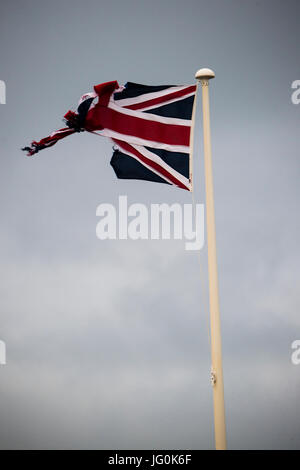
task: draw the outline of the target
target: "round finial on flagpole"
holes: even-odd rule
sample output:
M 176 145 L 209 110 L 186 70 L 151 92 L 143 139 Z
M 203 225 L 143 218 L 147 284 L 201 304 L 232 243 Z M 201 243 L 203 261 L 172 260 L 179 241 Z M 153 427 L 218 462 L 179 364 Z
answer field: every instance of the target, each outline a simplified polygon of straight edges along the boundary
M 198 80 L 202 80 L 206 79 L 207 80 L 211 79 L 215 77 L 215 74 L 211 69 L 207 68 L 202 68 L 196 72 L 195 77 Z

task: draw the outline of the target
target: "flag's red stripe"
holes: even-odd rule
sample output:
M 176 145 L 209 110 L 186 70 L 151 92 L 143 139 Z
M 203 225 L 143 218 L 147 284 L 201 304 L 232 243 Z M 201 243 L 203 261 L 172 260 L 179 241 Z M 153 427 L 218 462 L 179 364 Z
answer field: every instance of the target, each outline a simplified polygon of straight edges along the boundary
M 190 126 L 183 126 L 163 123 L 155 121 L 147 120 L 121 113 L 112 109 L 96 105 L 94 108 L 89 111 L 85 125 L 88 130 L 98 130 L 102 128 L 106 128 L 127 136 L 132 136 L 151 141 L 172 145 L 189 146 L 190 132 Z
M 193 86 L 189 86 L 188 88 L 168 94 L 157 98 L 130 105 L 124 107 L 132 110 L 136 110 L 150 106 L 156 105 L 178 98 L 183 97 L 186 95 L 196 91 L 196 87 L 195 85 Z
M 157 163 L 146 157 L 136 150 L 136 149 L 126 142 L 115 139 L 111 139 L 117 144 L 126 152 L 126 151 L 132 153 L 137 156 L 140 161 L 143 162 L 160 173 L 160 174 L 164 176 L 169 180 L 175 185 L 182 189 L 189 190 L 189 188 L 187 187 L 180 181 L 166 170 Z

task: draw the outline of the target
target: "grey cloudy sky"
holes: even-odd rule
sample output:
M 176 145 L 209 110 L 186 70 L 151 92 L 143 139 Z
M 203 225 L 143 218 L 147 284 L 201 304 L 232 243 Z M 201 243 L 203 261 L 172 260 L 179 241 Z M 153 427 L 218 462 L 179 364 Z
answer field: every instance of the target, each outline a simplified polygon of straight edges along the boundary
M 0 104 L 1 171 L 0 176 L 1 233 L 0 338 L 7 344 L 7 365 L 0 368 L 0 448 L 38 448 L 214 448 L 212 397 L 209 380 L 210 360 L 204 299 L 200 286 L 199 265 L 196 253 L 185 251 L 183 241 L 101 241 L 96 238 L 96 207 L 102 202 L 117 203 L 119 194 L 127 195 L 129 203 L 192 202 L 190 193 L 161 184 L 117 180 L 109 164 L 112 143 L 91 135 L 75 135 L 29 160 L 19 148 L 60 127 L 63 114 L 76 106 L 78 98 L 98 83 L 115 79 L 150 84 L 193 83 L 195 70 L 207 65 L 216 71 L 216 79 L 210 84 L 217 234 L 228 441 L 229 448 L 300 448 L 300 367 L 291 363 L 291 342 L 300 337 L 299 292 L 299 107 L 291 102 L 291 83 L 299 78 L 299 2 L 290 0 L 131 1 L 11 1 L 1 3 L 0 36 L 0 78 L 7 86 L 6 105 Z M 195 158 L 198 202 L 204 202 L 200 103 L 199 99 Z M 206 249 L 200 253 L 206 277 Z

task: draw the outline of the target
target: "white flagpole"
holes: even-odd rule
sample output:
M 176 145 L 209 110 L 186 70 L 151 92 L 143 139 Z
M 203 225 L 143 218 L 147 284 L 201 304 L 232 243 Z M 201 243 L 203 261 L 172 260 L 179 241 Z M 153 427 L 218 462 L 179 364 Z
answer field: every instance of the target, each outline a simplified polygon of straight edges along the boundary
M 210 123 L 209 96 L 209 80 L 215 77 L 214 71 L 205 68 L 199 70 L 194 77 L 201 82 L 202 88 L 203 123 L 204 145 L 205 178 L 206 198 L 206 212 L 207 234 L 208 256 L 209 293 L 210 315 L 211 339 L 211 350 L 212 364 L 211 379 L 213 388 L 214 418 L 215 445 L 217 450 L 226 450 L 226 432 L 225 417 L 224 394 L 223 378 L 222 359 L 221 334 L 219 303 L 218 282 L 216 248 L 215 218 L 214 211 L 213 179 L 212 170 Z

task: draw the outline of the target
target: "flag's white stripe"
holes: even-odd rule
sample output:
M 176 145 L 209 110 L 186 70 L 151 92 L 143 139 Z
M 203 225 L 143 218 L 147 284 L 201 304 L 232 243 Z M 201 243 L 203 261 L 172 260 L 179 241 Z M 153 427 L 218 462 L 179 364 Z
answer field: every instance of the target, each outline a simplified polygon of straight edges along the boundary
M 144 111 L 152 109 L 154 109 L 176 102 L 195 95 L 195 92 L 192 92 L 188 94 L 177 98 L 172 99 L 168 101 L 163 102 L 158 104 L 153 105 L 144 107 L 139 109 L 139 111 Z M 191 123 L 191 121 L 189 121 L 187 122 Z
M 78 103 L 78 106 L 83 102 L 88 99 L 92 98 L 96 98 L 97 96 L 96 92 L 91 92 L 87 93 L 81 96 L 81 97 Z
M 190 127 L 191 125 L 191 120 L 188 120 L 176 118 L 171 118 L 157 115 L 149 113 L 144 113 L 141 111 L 136 110 L 132 110 L 118 106 L 115 101 L 111 99 L 107 107 L 122 114 L 149 121 L 153 121 L 166 124 L 172 125 L 176 125 Z
M 55 135 L 56 134 L 65 133 L 66 131 L 66 129 L 62 130 L 53 131 L 49 136 L 51 137 Z
M 152 172 L 156 174 L 160 177 L 165 180 L 172 185 L 176 185 L 171 180 L 164 175 L 160 173 L 160 172 L 153 168 L 149 165 L 142 161 L 134 154 L 130 152 L 126 149 L 122 149 L 122 145 L 119 145 L 122 151 L 136 160 L 141 164 L 147 168 Z
M 189 146 L 172 145 L 154 141 L 150 140 L 143 139 L 133 136 L 119 133 L 109 129 L 104 129 L 100 131 L 93 131 L 93 133 L 103 136 L 124 141 L 132 145 L 138 145 L 151 147 L 175 152 L 184 153 L 189 153 Z
M 55 135 L 63 133 L 61 134 L 63 134 L 67 132 L 67 131 L 71 131 L 73 129 L 69 128 L 65 128 L 65 129 L 53 131 L 49 136 L 49 137 L 53 137 Z
M 147 93 L 131 98 L 116 100 L 115 102 L 119 104 L 121 107 L 128 106 L 157 98 L 168 95 L 168 94 L 183 90 L 190 87 L 192 85 L 186 85 L 182 86 L 172 86 L 166 89 L 159 91 L 160 92 Z
M 42 144 L 46 147 L 54 145 L 57 141 L 58 139 L 56 141 L 52 141 L 44 144 Z
M 167 171 L 184 185 L 189 188 L 189 180 L 170 166 L 162 159 L 156 154 L 150 151 L 144 147 L 133 145 L 131 146 L 134 148 L 140 153 L 147 158 L 158 164 Z

